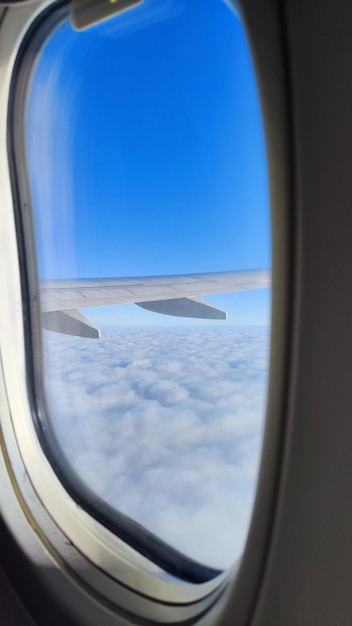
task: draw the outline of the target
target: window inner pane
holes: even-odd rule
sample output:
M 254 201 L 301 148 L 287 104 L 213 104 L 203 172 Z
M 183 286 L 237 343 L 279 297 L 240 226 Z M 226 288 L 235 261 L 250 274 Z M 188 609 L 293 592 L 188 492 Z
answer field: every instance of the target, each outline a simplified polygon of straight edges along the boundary
M 182 292 L 180 304 L 174 302 L 179 294 L 170 276 L 271 268 L 271 251 L 267 170 L 262 120 L 252 64 L 242 22 L 223 0 L 161 3 L 145 0 L 142 4 L 84 32 L 76 33 L 67 20 L 54 32 L 43 47 L 31 82 L 26 120 L 27 156 L 31 187 L 43 312 L 44 385 L 49 411 L 47 418 L 65 458 L 63 471 L 84 481 L 98 497 L 189 557 L 217 569 L 227 568 L 240 557 L 246 537 L 254 498 L 264 423 L 269 357 L 270 289 L 267 274 L 258 281 L 245 280 L 239 291 L 222 294 L 209 276 L 206 291 Z M 199 302 L 188 303 L 194 296 L 228 313 L 228 319 L 202 319 L 175 315 L 184 307 L 200 312 Z M 123 303 L 106 306 L 112 284 L 108 280 L 117 278 Z M 101 330 L 101 339 L 74 335 L 77 323 L 85 335 L 93 325 Z M 153 296 L 145 294 L 145 277 L 165 277 L 154 286 Z M 172 316 L 133 305 L 133 298 L 157 309 L 172 308 Z M 85 308 L 94 293 L 104 306 Z M 60 303 L 45 309 L 44 302 L 55 302 L 60 289 Z M 165 284 L 176 296 L 165 298 Z M 51 331 L 55 324 L 70 334 Z

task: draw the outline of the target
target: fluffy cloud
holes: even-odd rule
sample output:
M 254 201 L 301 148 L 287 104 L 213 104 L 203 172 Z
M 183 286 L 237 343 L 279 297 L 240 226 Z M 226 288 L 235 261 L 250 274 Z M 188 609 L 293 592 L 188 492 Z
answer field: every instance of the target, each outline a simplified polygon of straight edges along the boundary
M 268 329 L 232 329 L 224 330 L 185 328 L 134 328 L 105 333 L 102 340 L 90 340 L 45 333 L 46 386 L 52 423 L 60 443 L 72 466 L 95 492 L 118 510 L 126 514 L 184 553 L 208 565 L 221 568 L 229 567 L 241 555 L 248 527 L 254 495 L 264 422 L 268 360 Z

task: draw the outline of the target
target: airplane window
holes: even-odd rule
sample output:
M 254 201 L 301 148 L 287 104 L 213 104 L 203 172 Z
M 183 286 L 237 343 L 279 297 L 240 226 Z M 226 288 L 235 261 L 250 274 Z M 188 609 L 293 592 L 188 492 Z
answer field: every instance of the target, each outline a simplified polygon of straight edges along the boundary
M 271 250 L 268 181 L 263 126 L 254 72 L 243 26 L 236 12 L 224 0 L 147 1 L 85 31 L 77 33 L 67 19 L 55 29 L 39 53 L 30 83 L 26 113 L 26 148 L 33 209 L 43 326 L 43 396 L 47 411 L 42 429 L 61 478 L 75 494 L 81 493 L 81 504 L 130 542 L 131 527 L 141 552 L 147 539 L 180 555 L 209 569 L 209 577 L 231 566 L 241 555 L 247 535 L 255 492 L 264 425 L 269 359 Z

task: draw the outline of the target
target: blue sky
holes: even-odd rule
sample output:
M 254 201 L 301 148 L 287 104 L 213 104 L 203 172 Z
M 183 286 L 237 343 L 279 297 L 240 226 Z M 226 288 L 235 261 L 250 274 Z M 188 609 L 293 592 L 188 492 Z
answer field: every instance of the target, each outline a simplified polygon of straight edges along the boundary
M 83 33 L 76 33 L 67 22 L 46 43 L 36 68 L 31 89 L 27 118 L 28 152 L 36 226 L 40 276 L 46 278 L 127 276 L 170 274 L 271 267 L 268 188 L 263 128 L 251 59 L 241 22 L 222 0 L 164 2 L 162 8 L 156 0 L 146 0 L 142 5 Z M 230 312 L 229 324 L 267 324 L 270 301 L 268 289 L 250 293 L 211 297 L 211 301 Z M 176 322 L 129 306 L 113 310 L 90 311 L 88 315 L 98 323 L 112 325 L 118 316 L 120 323 L 170 324 Z

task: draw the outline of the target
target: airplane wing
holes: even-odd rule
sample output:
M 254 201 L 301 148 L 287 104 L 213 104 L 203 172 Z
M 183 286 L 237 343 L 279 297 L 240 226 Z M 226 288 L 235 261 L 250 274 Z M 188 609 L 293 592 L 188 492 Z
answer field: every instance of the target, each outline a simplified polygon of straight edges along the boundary
M 176 316 L 209 319 L 226 319 L 228 314 L 210 303 L 202 300 L 200 296 L 270 287 L 271 283 L 271 274 L 269 270 L 261 269 L 195 274 L 144 277 L 68 280 L 43 280 L 40 284 L 40 295 L 43 325 L 46 329 L 67 334 L 88 337 L 100 337 L 100 331 L 77 310 L 82 308 L 130 303 L 134 303 L 150 311 Z

